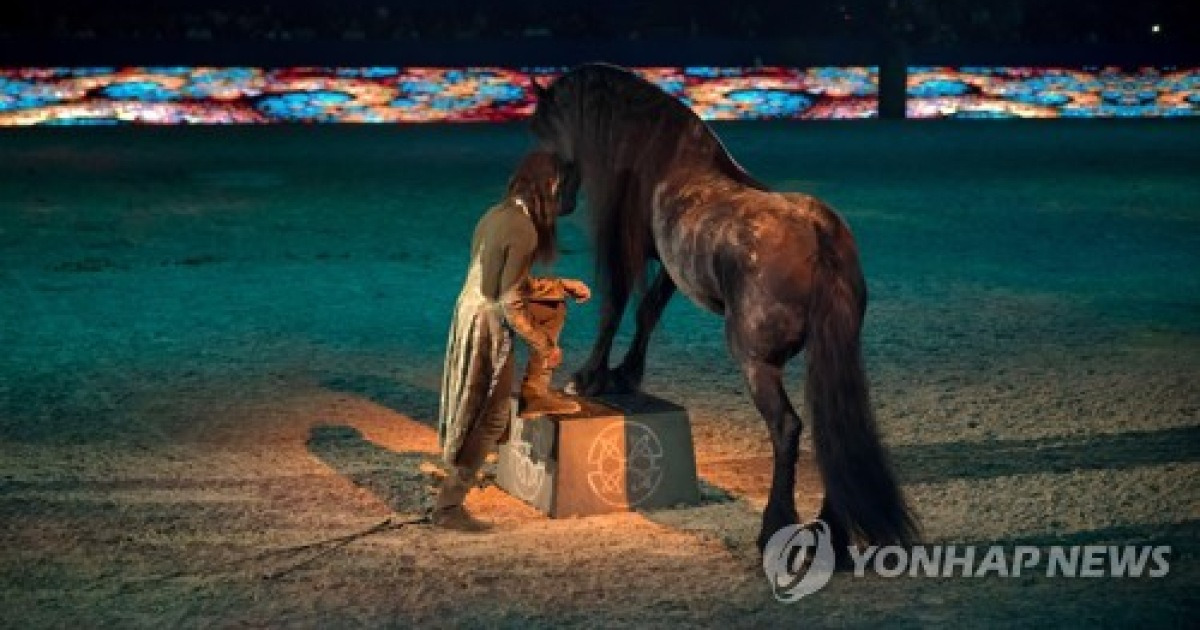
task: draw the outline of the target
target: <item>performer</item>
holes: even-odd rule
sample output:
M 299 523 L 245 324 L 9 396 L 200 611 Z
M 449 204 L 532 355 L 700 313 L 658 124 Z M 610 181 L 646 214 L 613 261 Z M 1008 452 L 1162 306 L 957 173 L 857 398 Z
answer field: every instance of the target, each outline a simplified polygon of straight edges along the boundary
M 444 368 L 439 419 L 439 438 L 447 473 L 440 485 L 431 516 L 435 525 L 469 531 L 488 527 L 468 514 L 462 503 L 486 457 L 506 432 L 509 422 L 514 369 L 512 334 L 516 333 L 530 348 L 529 361 L 522 385 L 519 407 L 523 417 L 551 414 L 568 414 L 580 410 L 579 404 L 549 389 L 553 370 L 563 361 L 557 342 L 565 317 L 565 299 L 568 295 L 581 302 L 591 297 L 587 285 L 575 279 L 533 278 L 529 274 L 533 262 L 551 263 L 556 254 L 556 221 L 560 208 L 558 192 L 561 180 L 554 156 L 537 151 L 526 156 L 509 182 L 505 199 L 486 213 L 477 223 L 472 240 L 469 270 L 457 303 L 450 331 Z

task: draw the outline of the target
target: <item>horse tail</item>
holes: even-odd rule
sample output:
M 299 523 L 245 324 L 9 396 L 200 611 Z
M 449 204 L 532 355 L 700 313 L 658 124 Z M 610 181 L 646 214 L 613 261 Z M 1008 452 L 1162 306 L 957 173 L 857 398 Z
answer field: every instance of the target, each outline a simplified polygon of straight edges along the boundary
M 879 437 L 869 398 L 868 385 L 863 366 L 860 337 L 866 302 L 866 290 L 855 247 L 847 229 L 839 225 L 832 230 L 818 228 L 818 252 L 810 310 L 810 330 L 808 336 L 806 394 L 811 408 L 816 456 L 825 487 L 825 503 L 821 514 L 835 532 L 854 536 L 870 545 L 910 544 L 916 536 L 916 525 L 898 485 Z

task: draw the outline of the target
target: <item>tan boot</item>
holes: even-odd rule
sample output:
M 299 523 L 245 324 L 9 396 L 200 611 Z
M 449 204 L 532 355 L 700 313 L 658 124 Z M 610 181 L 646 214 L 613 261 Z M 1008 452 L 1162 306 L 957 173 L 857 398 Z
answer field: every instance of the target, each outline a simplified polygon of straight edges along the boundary
M 582 406 L 577 402 L 564 397 L 550 390 L 539 392 L 522 393 L 520 415 L 525 420 L 547 415 L 567 415 L 579 412 Z
M 575 413 L 581 410 L 580 404 L 550 389 L 552 369 L 530 367 L 522 384 L 518 410 L 520 417 L 524 419 L 529 419 L 545 415 L 565 415 Z
M 430 515 L 431 522 L 438 527 L 466 532 L 480 532 L 491 528 L 490 524 L 474 518 L 464 507 L 464 502 L 475 473 L 468 469 L 456 467 L 448 471 L 438 488 L 438 494 Z

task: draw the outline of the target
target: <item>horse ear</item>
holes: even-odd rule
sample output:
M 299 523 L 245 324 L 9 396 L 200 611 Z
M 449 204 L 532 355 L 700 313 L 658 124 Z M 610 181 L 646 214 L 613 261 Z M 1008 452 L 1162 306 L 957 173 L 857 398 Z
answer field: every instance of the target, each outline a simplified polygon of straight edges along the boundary
M 530 79 L 531 87 L 538 101 L 544 100 L 549 95 L 549 90 L 538 82 L 536 75 L 530 75 Z

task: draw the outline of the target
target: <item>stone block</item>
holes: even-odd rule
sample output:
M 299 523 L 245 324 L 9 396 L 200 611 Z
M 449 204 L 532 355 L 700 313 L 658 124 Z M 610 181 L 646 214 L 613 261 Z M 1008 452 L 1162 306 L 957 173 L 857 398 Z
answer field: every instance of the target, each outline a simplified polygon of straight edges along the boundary
M 517 417 L 515 401 L 509 442 L 500 446 L 496 480 L 499 487 L 552 517 L 579 516 L 637 509 L 648 509 L 697 504 L 700 498 L 688 412 L 683 407 L 647 394 L 581 400 L 582 410 L 574 414 L 526 420 Z

